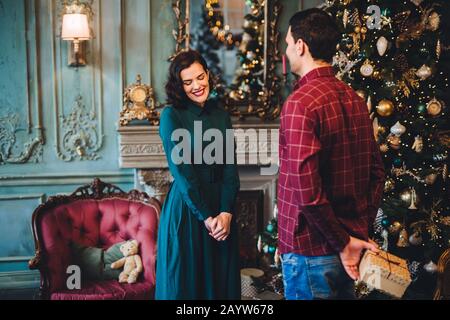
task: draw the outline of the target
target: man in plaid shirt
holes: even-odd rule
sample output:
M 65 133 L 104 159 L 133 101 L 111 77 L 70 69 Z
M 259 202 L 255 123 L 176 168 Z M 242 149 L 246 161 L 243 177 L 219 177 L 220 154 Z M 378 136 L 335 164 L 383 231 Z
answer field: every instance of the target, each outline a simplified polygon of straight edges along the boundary
M 279 250 L 281 254 L 286 299 L 345 299 L 354 298 L 354 281 L 359 277 L 358 266 L 362 250 L 367 249 L 378 251 L 376 244 L 368 241 L 369 227 L 373 222 L 381 199 L 384 182 L 384 170 L 366 104 L 349 86 L 335 78 L 331 63 L 340 35 L 333 19 L 321 9 L 309 9 L 296 14 L 291 18 L 289 30 L 286 38 L 287 46 L 286 54 L 289 60 L 292 72 L 301 77 L 282 109 L 279 146 L 280 166 L 278 193 L 279 223 Z

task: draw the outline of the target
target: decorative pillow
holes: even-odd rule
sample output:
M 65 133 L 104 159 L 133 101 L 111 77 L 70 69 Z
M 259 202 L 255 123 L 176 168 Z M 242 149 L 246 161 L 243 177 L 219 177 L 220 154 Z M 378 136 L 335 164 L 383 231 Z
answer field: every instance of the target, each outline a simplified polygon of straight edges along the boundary
M 111 246 L 106 251 L 101 248 L 83 246 L 76 243 L 72 243 L 72 254 L 74 258 L 74 262 L 80 267 L 81 271 L 82 279 L 87 280 L 109 280 L 118 279 L 121 269 L 115 270 L 111 269 L 111 263 L 123 257 L 123 255 L 120 250 L 120 246 L 125 242 L 121 242 Z

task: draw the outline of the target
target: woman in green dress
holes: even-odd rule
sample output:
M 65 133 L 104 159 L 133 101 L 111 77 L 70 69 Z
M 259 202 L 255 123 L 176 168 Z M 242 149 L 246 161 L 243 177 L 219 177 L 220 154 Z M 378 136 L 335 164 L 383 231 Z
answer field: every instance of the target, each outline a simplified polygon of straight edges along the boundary
M 162 112 L 160 120 L 160 133 L 171 174 L 174 178 L 162 208 L 158 232 L 158 238 L 155 298 L 159 300 L 232 299 L 240 299 L 239 257 L 236 220 L 234 216 L 234 206 L 240 183 L 234 155 L 234 137 L 231 146 L 232 150 L 226 150 L 226 130 L 232 128 L 229 114 L 220 107 L 215 99 L 210 97 L 212 86 L 212 79 L 205 61 L 198 52 L 191 50 L 177 55 L 170 66 L 169 77 L 166 88 L 169 104 Z M 219 133 L 224 138 L 216 141 L 205 131 Z M 217 142 L 220 147 L 209 153 L 213 142 Z M 231 152 L 233 156 L 230 162 L 225 156 Z M 216 161 L 211 162 L 206 155 L 211 154 Z

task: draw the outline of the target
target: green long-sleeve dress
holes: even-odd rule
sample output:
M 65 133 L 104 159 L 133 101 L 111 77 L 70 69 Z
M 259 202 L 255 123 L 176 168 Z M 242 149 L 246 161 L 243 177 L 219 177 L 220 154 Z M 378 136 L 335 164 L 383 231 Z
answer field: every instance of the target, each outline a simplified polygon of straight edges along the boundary
M 162 208 L 158 232 L 158 238 L 155 298 L 161 300 L 225 299 L 240 299 L 240 291 L 239 258 L 236 219 L 234 215 L 234 206 L 240 184 L 236 164 L 226 160 L 226 129 L 231 129 L 231 122 L 228 113 L 218 105 L 216 100 L 210 98 L 203 108 L 187 101 L 185 110 L 169 106 L 163 110 L 160 120 L 160 134 L 171 173 L 174 178 Z M 195 160 L 195 150 L 200 156 L 211 142 L 201 142 L 201 151 L 197 142 L 208 129 L 219 129 L 223 137 L 223 164 L 205 164 L 204 159 L 200 165 Z M 221 212 L 228 212 L 233 214 L 230 234 L 227 240 L 219 242 L 209 235 L 204 223 L 205 218 L 217 216 Z M 184 138 L 172 138 L 172 133 L 179 128 L 188 129 L 191 138 L 187 140 L 189 147 L 180 152 L 180 143 Z M 185 156 L 190 149 L 191 163 L 180 163 L 180 158 L 172 155 Z M 197 121 L 197 130 L 193 125 Z M 201 133 L 199 129 L 201 123 Z

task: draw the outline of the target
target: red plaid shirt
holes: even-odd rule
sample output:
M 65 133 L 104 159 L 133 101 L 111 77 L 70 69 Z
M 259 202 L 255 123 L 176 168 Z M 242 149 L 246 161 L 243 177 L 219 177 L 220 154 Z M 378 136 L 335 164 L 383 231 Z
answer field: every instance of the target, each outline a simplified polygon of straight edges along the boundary
M 378 147 L 374 138 L 373 130 L 366 104 L 350 87 L 335 78 L 332 67 L 322 67 L 314 70 L 302 77 L 283 107 L 281 118 L 279 150 L 280 158 L 280 167 L 278 193 L 278 209 L 279 249 L 280 253 L 295 253 L 308 256 L 315 256 L 339 253 L 349 241 L 349 235 L 362 239 L 367 240 L 370 226 L 373 222 L 381 199 L 384 182 L 384 171 Z

